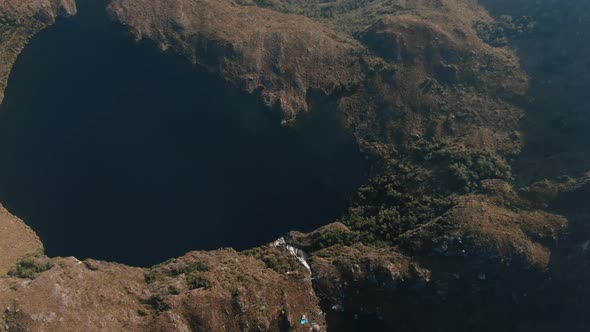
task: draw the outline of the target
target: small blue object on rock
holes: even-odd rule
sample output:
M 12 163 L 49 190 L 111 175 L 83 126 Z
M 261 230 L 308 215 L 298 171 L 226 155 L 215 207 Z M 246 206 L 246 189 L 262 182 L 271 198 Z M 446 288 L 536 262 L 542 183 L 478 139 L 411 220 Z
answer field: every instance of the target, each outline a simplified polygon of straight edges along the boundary
M 300 321 L 301 325 L 304 325 L 308 323 L 308 320 L 306 316 L 304 315 L 302 315 Z

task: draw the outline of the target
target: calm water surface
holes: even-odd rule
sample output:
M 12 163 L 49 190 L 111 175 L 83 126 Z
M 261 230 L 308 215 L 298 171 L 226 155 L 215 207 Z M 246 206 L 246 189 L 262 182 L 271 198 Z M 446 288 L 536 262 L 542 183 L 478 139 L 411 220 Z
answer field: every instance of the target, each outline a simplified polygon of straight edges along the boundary
M 242 249 L 268 242 L 292 229 L 308 231 L 333 220 L 342 214 L 350 197 L 365 179 L 365 164 L 357 146 L 327 103 L 299 121 L 294 128 L 281 128 L 276 113 L 263 108 L 256 98 L 244 95 L 214 77 L 195 68 L 181 58 L 161 53 L 153 46 L 134 42 L 115 24 L 109 22 L 99 1 L 80 2 L 80 14 L 75 18 L 64 20 L 36 36 L 20 57 L 11 76 L 4 103 L 0 110 L 0 202 L 25 221 L 41 236 L 49 255 L 71 255 L 104 259 L 145 266 L 197 249 L 211 249 L 226 246 Z

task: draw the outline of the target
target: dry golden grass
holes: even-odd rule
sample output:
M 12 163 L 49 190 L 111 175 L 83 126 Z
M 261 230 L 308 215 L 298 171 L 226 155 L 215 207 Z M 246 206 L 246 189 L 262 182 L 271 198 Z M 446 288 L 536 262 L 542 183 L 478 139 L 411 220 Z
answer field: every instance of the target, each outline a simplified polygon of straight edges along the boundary
M 14 216 L 0 205 L 0 276 L 5 275 L 9 270 L 15 266 L 17 260 L 27 254 L 35 253 L 43 251 L 43 245 L 38 237 L 33 230 L 28 227 L 23 221 Z

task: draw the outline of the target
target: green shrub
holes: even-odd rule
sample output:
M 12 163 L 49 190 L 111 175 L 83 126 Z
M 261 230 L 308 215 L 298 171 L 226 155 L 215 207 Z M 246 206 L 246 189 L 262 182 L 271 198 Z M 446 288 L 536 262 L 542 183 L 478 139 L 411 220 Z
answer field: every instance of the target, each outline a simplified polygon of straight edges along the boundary
M 293 256 L 284 254 L 284 253 L 273 251 L 269 251 L 263 257 L 259 258 L 265 263 L 266 267 L 271 269 L 278 273 L 286 273 L 290 271 L 295 271 L 301 267 L 300 263 Z
M 150 270 L 144 274 L 144 281 L 149 284 L 150 284 L 156 281 L 157 277 L 156 273 L 154 271 Z
M 501 179 L 509 182 L 513 179 L 511 167 L 502 159 L 492 153 L 481 151 L 462 150 L 458 152 L 444 152 L 440 154 L 440 158 L 441 162 L 446 164 L 446 173 L 449 178 L 447 182 L 451 185 L 450 189 L 460 192 L 467 193 L 480 189 L 483 180 L 494 179 Z
M 480 189 L 482 181 L 490 179 L 500 179 L 509 182 L 513 180 L 512 170 L 505 160 L 491 152 L 476 150 L 448 148 L 448 142 L 440 141 L 424 141 L 413 146 L 407 150 L 409 158 L 414 164 L 418 164 L 422 167 L 429 170 L 432 178 L 429 185 L 433 191 L 437 192 L 441 195 L 446 196 L 453 194 L 466 194 Z
M 268 246 L 259 246 L 261 247 L 257 247 L 250 249 L 242 251 L 241 254 L 248 256 L 257 257 L 255 258 L 260 258 L 268 248 Z
M 188 289 L 191 290 L 200 288 L 209 289 L 210 289 L 212 285 L 210 281 L 202 275 L 197 273 L 194 273 L 190 274 L 185 277 Z
M 360 233 L 353 231 L 329 230 L 327 231 L 319 232 L 315 234 L 312 240 L 313 246 L 308 250 L 314 251 L 338 245 L 343 245 L 347 246 L 355 243 L 360 242 L 361 238 Z
M 28 255 L 18 260 L 15 268 L 9 271 L 8 275 L 19 278 L 34 279 L 41 273 L 50 269 L 55 265 L 47 257 L 38 255 Z
M 170 305 L 162 298 L 159 296 L 155 295 L 153 296 L 152 296 L 146 300 L 142 300 L 141 302 L 145 304 L 150 306 L 155 312 L 157 314 L 171 309 Z M 147 316 L 147 312 L 145 312 L 146 314 Z

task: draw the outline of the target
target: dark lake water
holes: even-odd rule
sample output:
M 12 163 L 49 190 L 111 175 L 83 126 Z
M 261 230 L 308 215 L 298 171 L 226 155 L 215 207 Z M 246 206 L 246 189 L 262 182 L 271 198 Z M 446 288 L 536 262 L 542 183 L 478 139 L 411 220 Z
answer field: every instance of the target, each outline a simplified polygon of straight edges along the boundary
M 276 112 L 263 108 L 257 98 L 243 94 L 178 57 L 162 53 L 151 45 L 137 43 L 128 37 L 118 25 L 109 22 L 99 1 L 83 1 L 77 17 L 65 20 L 36 36 L 20 57 L 11 76 L 4 103 L 0 109 L 0 201 L 14 213 L 25 220 L 40 236 L 49 255 L 72 255 L 82 258 L 90 257 L 146 266 L 189 251 L 230 246 L 241 249 L 266 243 L 293 229 L 308 231 L 332 221 L 344 212 L 348 200 L 365 178 L 364 158 L 328 101 L 317 105 L 311 115 L 302 117 L 293 128 L 281 127 Z

